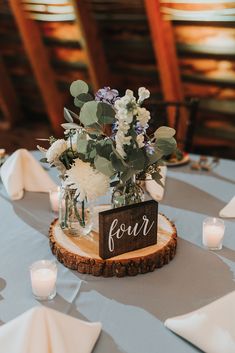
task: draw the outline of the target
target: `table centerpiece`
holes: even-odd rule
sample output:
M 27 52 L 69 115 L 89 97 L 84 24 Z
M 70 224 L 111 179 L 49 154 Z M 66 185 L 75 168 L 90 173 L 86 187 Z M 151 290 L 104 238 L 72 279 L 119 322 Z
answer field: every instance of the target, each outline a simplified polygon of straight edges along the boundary
M 110 186 L 113 187 L 112 198 L 112 204 L 114 208 L 143 201 L 144 193 L 140 186 L 138 181 L 150 178 L 161 184 L 160 168 L 163 157 L 173 152 L 177 146 L 174 138 L 175 130 L 165 126 L 159 127 L 152 135 L 148 135 L 148 123 L 150 119 L 150 112 L 142 104 L 150 96 L 150 92 L 144 87 L 138 88 L 138 98 L 135 97 L 133 91 L 127 89 L 124 96 L 120 97 L 118 91 L 109 87 L 102 88 L 93 96 L 89 91 L 89 86 L 83 80 L 77 80 L 70 85 L 70 92 L 74 99 L 74 104 L 79 112 L 75 112 L 64 107 L 64 117 L 66 121 L 62 126 L 65 130 L 63 139 L 49 138 L 50 146 L 47 150 L 38 146 L 41 151 L 45 153 L 45 157 L 41 161 L 46 162 L 58 169 L 62 183 L 62 188 L 59 217 L 61 229 L 67 230 L 70 235 L 81 235 L 88 234 L 91 229 L 91 211 L 88 210 L 87 203 L 91 203 L 94 199 L 106 193 Z

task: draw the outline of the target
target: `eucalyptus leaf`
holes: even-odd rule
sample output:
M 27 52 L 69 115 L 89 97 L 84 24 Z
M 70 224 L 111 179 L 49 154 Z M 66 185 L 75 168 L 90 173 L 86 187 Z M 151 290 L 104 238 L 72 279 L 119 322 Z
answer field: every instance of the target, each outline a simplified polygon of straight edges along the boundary
M 86 127 L 86 129 L 87 133 L 92 137 L 90 138 L 95 138 L 100 135 L 102 134 L 102 130 L 101 126 L 97 123 L 93 124 L 88 127 Z
M 77 97 L 79 95 L 83 93 L 87 93 L 89 91 L 89 87 L 88 87 L 87 83 L 81 80 L 77 80 L 73 82 L 72 83 L 70 87 L 70 92 L 73 97 Z
M 72 129 L 77 129 L 81 127 L 77 124 L 75 123 L 65 123 L 60 125 L 62 126 L 62 127 L 67 130 Z
M 42 163 L 48 163 L 48 162 L 47 158 L 41 158 L 40 161 Z
M 112 124 L 115 120 L 115 112 L 111 105 L 103 102 L 99 102 L 98 106 L 97 113 L 98 120 L 100 124 Z
M 120 177 L 121 181 L 124 183 L 130 179 L 131 179 L 134 174 L 135 174 L 135 170 L 133 168 L 129 168 L 123 172 Z
M 109 159 L 112 152 L 112 142 L 109 140 L 102 140 L 98 142 L 97 142 L 96 146 L 96 150 L 99 155 L 105 158 Z
M 80 121 L 79 116 L 79 115 L 68 109 L 67 109 L 69 112 L 72 118 Z
M 97 114 L 98 102 L 94 101 L 92 101 L 85 103 L 82 107 L 80 113 L 80 120 L 84 126 L 91 126 L 96 123 L 98 122 Z
M 64 117 L 67 122 L 72 123 L 73 123 L 73 119 L 68 109 L 64 107 Z
M 113 152 L 110 155 L 110 160 L 112 164 L 113 167 L 116 171 L 123 172 L 127 169 L 128 166 L 125 165 L 125 163 L 123 163 L 123 159 L 118 157 L 118 155 Z
M 96 156 L 97 153 L 95 149 L 94 149 L 90 151 L 88 155 L 89 159 L 92 159 L 93 160 Z
M 129 153 L 128 156 L 128 160 L 129 160 L 131 165 L 136 171 L 140 171 L 144 169 L 145 165 L 145 161 L 146 159 L 144 154 L 142 150 L 140 149 L 136 149 Z
M 96 169 L 100 172 L 107 176 L 112 176 L 115 172 L 110 161 L 107 159 L 98 155 L 95 157 L 94 164 Z
M 82 93 L 80 94 L 76 97 L 74 99 L 74 105 L 80 108 L 82 108 L 82 107 L 85 103 L 93 100 L 93 97 L 88 93 Z
M 79 139 L 77 143 L 77 149 L 79 153 L 85 154 L 87 153 L 88 141 L 84 139 Z
M 152 179 L 156 181 L 158 184 L 164 188 L 164 185 L 161 180 L 162 178 L 162 176 L 159 171 L 155 171 L 155 172 L 151 174 Z M 148 182 L 147 180 L 146 182 Z
M 123 164 L 126 166 L 127 169 L 129 166 L 124 160 L 120 154 L 118 152 L 114 146 L 115 145 L 112 145 L 112 149 L 113 153 L 117 156 L 117 158 L 121 159 Z
M 153 164 L 157 162 L 162 158 L 164 154 L 160 149 L 156 148 L 155 149 L 155 150 L 153 154 L 147 154 L 149 162 L 148 164 Z
M 161 138 L 170 138 L 174 136 L 176 131 L 173 128 L 165 126 L 162 126 L 158 128 L 154 133 L 154 135 L 156 139 Z
M 156 140 L 155 146 L 160 149 L 163 153 L 164 155 L 168 155 L 172 153 L 173 153 L 176 148 L 176 140 L 172 137 L 170 138 L 160 138 Z

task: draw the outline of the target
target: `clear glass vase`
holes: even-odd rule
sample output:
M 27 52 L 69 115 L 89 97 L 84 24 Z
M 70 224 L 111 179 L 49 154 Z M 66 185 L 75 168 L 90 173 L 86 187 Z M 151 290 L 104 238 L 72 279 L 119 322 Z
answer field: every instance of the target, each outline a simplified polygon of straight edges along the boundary
M 60 190 L 59 218 L 59 222 L 60 226 L 63 230 L 66 235 L 75 237 L 84 236 L 88 235 L 91 231 L 93 223 L 93 207 L 92 203 L 88 203 L 87 201 L 79 201 L 76 195 L 76 189 L 74 189 L 67 187 L 62 186 Z
M 136 181 L 136 177 L 134 175 L 133 177 L 124 183 L 121 182 L 116 186 L 113 189 L 111 201 L 113 209 L 114 208 L 116 208 L 141 202 L 145 201 L 144 200 L 144 192 L 141 186 L 140 187 L 140 182 Z

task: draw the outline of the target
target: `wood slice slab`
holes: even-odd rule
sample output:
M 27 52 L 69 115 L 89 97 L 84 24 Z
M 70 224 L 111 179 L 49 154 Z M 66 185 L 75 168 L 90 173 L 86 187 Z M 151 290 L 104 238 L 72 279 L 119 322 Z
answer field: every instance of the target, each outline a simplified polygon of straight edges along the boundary
M 165 215 L 158 214 L 158 239 L 157 244 L 116 256 L 106 260 L 99 257 L 99 235 L 97 231 L 92 231 L 89 236 L 81 237 L 70 237 L 65 234 L 60 227 L 56 218 L 50 226 L 49 235 L 50 245 L 52 252 L 62 264 L 71 269 L 76 270 L 80 273 L 108 277 L 115 276 L 119 277 L 128 276 L 132 276 L 149 272 L 166 264 L 175 257 L 177 242 L 177 232 L 175 226 Z

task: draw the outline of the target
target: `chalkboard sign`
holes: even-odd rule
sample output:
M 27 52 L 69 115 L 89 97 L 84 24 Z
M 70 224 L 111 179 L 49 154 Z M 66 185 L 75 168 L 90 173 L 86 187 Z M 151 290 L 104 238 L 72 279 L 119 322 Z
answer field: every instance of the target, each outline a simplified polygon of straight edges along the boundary
M 157 230 L 158 208 L 158 203 L 153 200 L 143 202 L 106 211 L 99 213 L 99 256 L 104 259 L 106 259 L 134 250 L 146 247 L 157 243 Z

